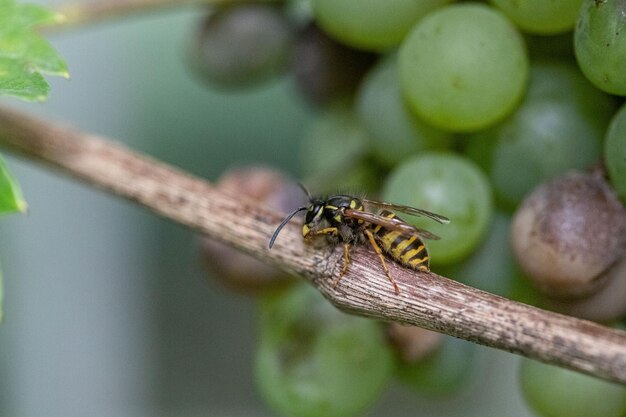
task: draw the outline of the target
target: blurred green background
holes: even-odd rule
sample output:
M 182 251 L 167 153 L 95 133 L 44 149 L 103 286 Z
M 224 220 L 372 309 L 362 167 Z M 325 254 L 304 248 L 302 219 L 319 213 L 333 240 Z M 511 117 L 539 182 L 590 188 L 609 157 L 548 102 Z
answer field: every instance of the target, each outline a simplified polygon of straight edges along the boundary
M 30 162 L 9 158 L 10 166 L 21 183 L 29 205 L 28 215 L 3 217 L 0 257 L 5 275 L 6 321 L 0 327 L 0 416 L 22 417 L 123 416 L 272 416 L 255 389 L 253 375 L 256 318 L 254 300 L 231 293 L 208 279 L 200 258 L 198 236 L 129 203 L 100 192 Z M 253 163 L 273 165 L 297 174 L 299 141 L 314 114 L 296 94 L 289 76 L 259 89 L 227 94 L 211 91 L 189 74 L 184 57 L 202 12 L 187 9 L 131 18 L 54 35 L 51 40 L 68 62 L 71 80 L 51 79 L 53 93 L 45 104 L 25 104 L 6 98 L 2 102 L 54 120 L 65 121 L 86 131 L 103 134 L 212 181 L 229 167 Z M 522 402 L 516 379 L 518 358 L 508 354 L 480 348 L 480 370 L 472 384 L 454 398 L 437 400 L 421 397 L 403 387 L 393 385 L 367 416 L 531 416 Z M 54 6 L 56 2 L 37 2 Z

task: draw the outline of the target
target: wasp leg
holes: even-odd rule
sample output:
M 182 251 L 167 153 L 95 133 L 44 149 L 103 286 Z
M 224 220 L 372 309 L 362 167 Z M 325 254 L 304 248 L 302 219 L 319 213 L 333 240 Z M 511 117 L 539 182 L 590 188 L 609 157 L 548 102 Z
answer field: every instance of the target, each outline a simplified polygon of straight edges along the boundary
M 310 237 L 327 234 L 333 235 L 338 233 L 338 231 L 337 227 L 328 227 L 326 228 L 322 228 L 324 229 L 310 231 L 306 237 Z
M 344 262 L 339 277 L 333 282 L 332 287 L 333 289 L 336 288 L 339 282 L 344 275 L 350 263 L 350 258 L 349 254 L 351 245 L 349 244 L 351 243 L 345 243 L 344 246 Z
M 395 281 L 387 267 L 381 250 L 374 238 L 374 236 L 370 230 L 365 229 L 364 231 L 368 238 L 372 246 L 378 255 L 380 259 L 381 263 L 386 274 L 393 286 L 396 294 L 400 293 L 399 289 Z
M 340 276 L 340 277 L 344 275 L 350 263 L 350 254 L 349 256 L 351 246 L 350 243 L 345 243 L 344 246 L 344 264 L 341 271 Z

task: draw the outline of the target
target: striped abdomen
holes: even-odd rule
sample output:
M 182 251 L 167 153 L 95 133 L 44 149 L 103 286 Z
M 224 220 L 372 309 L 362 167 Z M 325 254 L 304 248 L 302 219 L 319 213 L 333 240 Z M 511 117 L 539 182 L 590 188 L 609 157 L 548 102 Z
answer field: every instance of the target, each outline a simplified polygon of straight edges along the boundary
M 412 269 L 429 271 L 429 257 L 425 245 L 417 234 L 410 236 L 406 236 L 395 230 L 385 228 L 379 225 L 372 225 L 372 230 L 383 251 L 387 253 L 390 257 L 399 263 Z M 379 214 L 383 217 L 403 221 L 391 211 L 384 210 Z

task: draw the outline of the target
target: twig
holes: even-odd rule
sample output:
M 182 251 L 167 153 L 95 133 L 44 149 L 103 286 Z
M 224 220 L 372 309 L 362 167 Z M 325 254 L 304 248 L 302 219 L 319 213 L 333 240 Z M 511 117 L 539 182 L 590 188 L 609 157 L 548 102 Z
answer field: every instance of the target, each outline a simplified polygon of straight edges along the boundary
M 135 14 L 149 12 L 171 8 L 194 6 L 223 6 L 241 3 L 248 3 L 252 1 L 256 3 L 270 3 L 280 1 L 278 0 L 93 0 L 86 2 L 80 2 L 76 0 L 59 6 L 58 11 L 66 18 L 57 24 L 43 28 L 48 32 L 53 31 L 57 31 L 99 22 L 115 18 L 123 17 Z
M 239 197 L 218 191 L 207 182 L 145 156 L 133 152 L 114 142 L 0 107 L 0 145 L 58 168 L 94 186 L 138 202 L 156 213 L 244 251 L 258 258 L 305 277 L 339 308 L 357 314 L 384 320 L 412 324 L 485 345 L 512 352 L 621 383 L 626 383 L 626 333 L 586 321 L 534 308 L 474 289 L 435 274 L 410 271 L 389 262 L 389 266 L 401 290 L 400 295 L 395 295 L 374 253 L 364 247 L 355 249 L 351 266 L 336 290 L 331 285 L 341 266 L 341 248 L 315 248 L 305 244 L 294 223 L 286 227 L 271 251 L 267 247 L 269 238 L 282 216 Z

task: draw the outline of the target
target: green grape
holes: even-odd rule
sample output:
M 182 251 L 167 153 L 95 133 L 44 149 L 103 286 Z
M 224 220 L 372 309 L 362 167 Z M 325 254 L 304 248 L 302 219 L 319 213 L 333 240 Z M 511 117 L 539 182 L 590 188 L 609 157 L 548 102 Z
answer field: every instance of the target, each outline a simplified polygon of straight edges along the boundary
M 357 416 L 378 397 L 390 378 L 393 366 L 392 355 L 378 324 L 374 321 L 344 314 L 333 307 L 316 291 L 307 285 L 299 285 L 286 293 L 274 295 L 262 300 L 260 314 L 260 344 L 257 352 L 256 365 L 257 382 L 262 393 L 269 404 L 279 415 L 293 417 Z
M 242 87 L 265 81 L 282 73 L 290 63 L 294 38 L 294 34 L 290 24 L 278 8 L 264 5 L 245 5 L 225 9 L 210 14 L 203 22 L 193 47 L 191 63 L 196 73 L 215 86 L 226 87 Z
M 369 134 L 373 150 L 377 158 L 388 166 L 392 167 L 400 161 L 425 149 L 444 148 L 450 144 L 452 138 L 449 134 L 428 125 L 415 117 L 407 107 L 400 90 L 397 69 L 397 55 L 392 55 L 378 64 L 367 76 L 363 82 L 357 98 L 357 113 Z
M 480 4 L 465 3 L 443 7 L 429 14 L 417 24 L 401 45 L 399 57 L 400 82 L 404 94 L 413 110 L 427 122 L 443 129 L 454 131 L 472 131 L 489 126 L 510 113 L 522 97 L 528 74 L 528 62 L 522 37 L 502 13 L 488 6 Z
M 529 305 L 540 306 L 544 308 L 545 302 L 544 298 L 537 290 L 526 276 L 521 271 L 517 274 L 516 274 L 512 283 L 511 291 L 507 298 Z
M 290 20 L 292 20 L 297 25 L 303 25 L 313 21 L 314 18 L 312 4 L 310 0 L 287 0 L 285 3 L 285 10 Z
M 492 198 L 488 180 L 476 165 L 469 160 L 455 154 L 439 152 L 427 152 L 406 161 L 391 172 L 383 189 L 383 196 L 386 201 L 420 208 L 440 214 L 450 218 L 450 224 L 442 225 L 427 219 L 408 216 L 401 216 L 407 221 L 417 226 L 431 231 L 442 238 L 426 242 L 432 264 L 436 266 L 454 263 L 466 256 L 478 246 L 485 234 L 492 214 Z
M 432 10 L 453 0 L 313 0 L 314 13 L 318 22 L 323 29 L 340 41 L 348 45 L 361 49 L 378 51 L 387 49 L 397 46 L 402 40 L 415 22 Z
M 499 124 L 489 129 L 468 136 L 466 150 L 469 156 L 485 169 L 492 183 L 496 198 L 502 207 L 511 210 L 518 205 L 526 194 L 539 184 L 567 170 L 585 168 L 598 160 L 601 148 L 601 141 L 613 108 L 611 99 L 588 83 L 574 67 L 564 63 L 535 62 L 532 66 L 528 93 L 516 112 Z
M 520 373 L 520 382 L 522 391 L 527 402 L 538 415 L 544 417 L 622 417 L 626 411 L 626 391 L 624 387 L 583 374 L 524 358 L 521 362 Z
M 368 157 L 368 135 L 363 126 L 347 103 L 343 102 L 337 102 L 325 109 L 318 117 L 303 138 L 301 148 L 302 174 L 314 193 L 333 192 L 370 192 L 378 187 L 380 175 L 376 166 L 372 164 Z
M 305 133 L 302 143 L 302 167 L 304 176 L 313 175 L 320 171 L 330 171 L 338 174 L 345 165 L 351 161 L 362 159 L 366 155 L 368 138 L 367 133 L 356 117 L 348 104 L 344 102 L 337 102 L 323 110 Z
M 626 202 L 626 106 L 625 104 L 613 118 L 606 136 L 604 154 L 606 166 L 608 171 L 611 183 L 623 202 Z
M 414 364 L 399 363 L 397 370 L 397 377 L 404 383 L 419 392 L 430 396 L 434 395 L 441 396 L 453 394 L 468 383 L 475 368 L 476 348 L 474 344 L 453 337 L 445 336 L 441 346 L 429 356 Z
M 626 12 L 623 0 L 584 0 L 578 18 L 574 34 L 574 45 L 576 57 L 581 70 L 592 83 L 602 90 L 612 94 L 626 95 L 626 43 L 626 20 L 623 16 Z
M 552 34 L 559 33 L 571 30 L 574 26 L 582 0 L 527 0 L 523 1 L 515 0 L 490 0 L 490 2 L 502 10 L 518 27 L 527 32 L 541 34 Z

